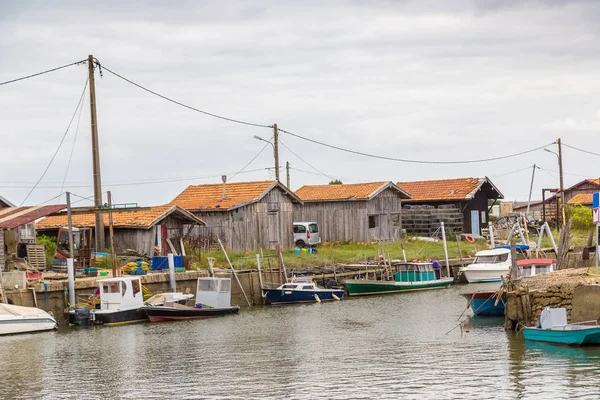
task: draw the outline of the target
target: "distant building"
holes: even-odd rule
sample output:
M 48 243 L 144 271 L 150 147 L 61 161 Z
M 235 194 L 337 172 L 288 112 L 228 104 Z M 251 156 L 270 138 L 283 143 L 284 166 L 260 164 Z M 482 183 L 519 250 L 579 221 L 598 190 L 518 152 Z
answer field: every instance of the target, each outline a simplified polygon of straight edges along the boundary
M 407 182 L 398 182 L 398 186 L 410 194 L 412 198 L 404 202 L 404 211 L 413 210 L 413 234 L 426 234 L 438 226 L 440 221 L 444 221 L 448 230 L 459 231 L 476 235 L 481 235 L 481 229 L 487 228 L 489 220 L 489 214 L 491 206 L 488 205 L 489 200 L 496 200 L 504 198 L 502 194 L 488 177 L 482 178 L 465 178 Z M 405 220 L 409 220 L 408 213 L 404 212 Z M 406 230 L 411 233 L 407 225 Z M 426 210 L 430 210 L 428 215 Z
M 401 200 L 410 198 L 409 194 L 391 181 L 354 184 L 306 185 L 295 192 L 304 203 L 294 208 L 294 221 L 317 222 L 320 228 L 321 240 L 329 242 L 350 241 L 393 240 L 401 238 L 402 232 L 402 215 Z
M 179 206 L 191 212 L 206 222 L 206 226 L 194 228 L 191 235 L 205 241 L 212 247 L 219 237 L 226 248 L 238 251 L 244 251 L 274 248 L 278 243 L 285 247 L 291 247 L 293 243 L 293 222 L 292 218 L 293 206 L 303 203 L 296 195 L 281 183 L 277 181 L 256 181 L 254 182 L 239 182 L 219 184 L 192 185 L 187 188 L 174 199 L 170 204 Z

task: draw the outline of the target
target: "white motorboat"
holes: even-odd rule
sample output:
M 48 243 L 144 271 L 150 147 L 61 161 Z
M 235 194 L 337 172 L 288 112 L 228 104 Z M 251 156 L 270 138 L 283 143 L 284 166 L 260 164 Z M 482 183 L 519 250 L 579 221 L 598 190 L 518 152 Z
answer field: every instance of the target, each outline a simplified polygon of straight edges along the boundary
M 477 252 L 473 263 L 459 269 L 460 273 L 464 274 L 469 283 L 488 282 L 500 282 L 504 276 L 506 276 L 510 269 L 512 264 L 511 257 L 511 253 L 510 249 L 500 248 L 489 250 L 485 250 Z
M 52 330 L 57 327 L 56 320 L 47 312 L 35 307 L 26 307 L 0 303 L 0 335 L 17 334 Z

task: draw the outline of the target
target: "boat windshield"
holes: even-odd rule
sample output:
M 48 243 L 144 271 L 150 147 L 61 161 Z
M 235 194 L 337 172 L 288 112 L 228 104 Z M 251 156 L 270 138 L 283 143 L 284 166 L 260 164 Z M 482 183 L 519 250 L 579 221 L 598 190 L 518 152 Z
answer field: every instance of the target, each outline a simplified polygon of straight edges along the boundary
M 498 263 L 502 262 L 507 261 L 508 257 L 508 253 L 504 254 L 487 256 L 479 256 L 475 258 L 474 264 L 487 264 Z
M 282 289 L 296 289 L 298 285 L 294 284 L 286 284 L 282 286 Z

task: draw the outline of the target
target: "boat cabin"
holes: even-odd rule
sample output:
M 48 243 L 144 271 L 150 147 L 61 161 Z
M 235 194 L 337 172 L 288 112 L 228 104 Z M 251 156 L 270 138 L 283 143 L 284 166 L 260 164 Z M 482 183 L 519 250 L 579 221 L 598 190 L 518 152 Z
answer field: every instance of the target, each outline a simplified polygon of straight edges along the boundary
M 518 273 L 518 277 L 525 276 L 534 276 L 541 273 L 553 272 L 556 268 L 556 260 L 552 259 L 526 259 L 517 261 Z
M 197 282 L 196 305 L 197 308 L 222 308 L 231 307 L 231 278 L 200 277 Z
M 414 263 L 404 263 L 396 265 L 396 271 L 394 275 L 394 280 L 397 282 L 416 282 L 433 281 L 437 279 L 435 269 L 432 263 L 428 262 L 416 262 Z
M 485 250 L 477 252 L 473 264 L 492 264 L 503 263 L 509 261 L 510 263 L 510 249 L 500 248 L 489 250 Z
M 134 309 L 142 307 L 144 302 L 143 297 L 141 279 L 138 277 L 119 277 L 99 280 L 100 304 L 95 307 L 104 310 L 121 310 Z

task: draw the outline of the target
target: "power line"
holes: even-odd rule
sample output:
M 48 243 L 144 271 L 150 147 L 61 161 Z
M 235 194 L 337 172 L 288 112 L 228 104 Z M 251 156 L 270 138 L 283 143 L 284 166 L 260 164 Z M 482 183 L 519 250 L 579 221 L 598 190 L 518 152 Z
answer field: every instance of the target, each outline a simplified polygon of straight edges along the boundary
M 69 158 L 64 177 L 63 178 L 61 189 L 61 193 L 62 193 L 64 188 L 67 177 L 70 167 L 74 151 L 76 141 L 78 134 L 79 126 L 81 118 L 83 108 L 83 104 L 79 109 L 79 114 L 76 127 L 75 135 L 73 140 L 73 144 L 71 150 Z M 87 85 L 89 81 L 89 78 L 88 78 L 84 87 L 84 92 L 86 91 Z
M 336 179 L 353 182 L 367 182 L 362 180 L 357 180 L 352 178 L 337 176 L 327 177 L 330 179 Z M 290 167 L 290 169 L 296 171 L 314 175 L 322 175 L 321 173 L 313 172 L 314 171 L 309 171 L 293 167 Z
M 0 86 L 12 83 L 31 78 L 38 76 L 56 71 L 75 65 L 84 63 L 88 60 L 83 60 L 79 61 L 68 64 L 58 67 L 37 73 L 19 78 L 3 82 L 0 83 Z
M 491 175 L 488 176 L 490 177 L 499 177 L 508 175 L 524 171 L 529 170 L 533 167 L 531 166 L 530 166 L 516 170 L 508 172 Z M 541 167 L 537 166 L 535 167 L 538 169 L 542 169 Z
M 249 122 L 227 117 L 216 114 L 193 107 L 158 93 L 139 84 L 115 72 L 96 61 L 97 64 L 103 69 L 107 71 L 117 77 L 145 91 L 163 99 L 188 109 L 216 118 L 240 124 L 251 126 L 266 128 L 273 128 L 273 125 L 266 125 L 254 123 Z
M 87 79 L 84 88 L 80 97 L 75 110 L 63 135 L 59 144 L 50 161 L 46 167 L 43 173 L 39 179 L 21 203 L 22 206 L 24 203 L 39 184 L 44 177 L 51 165 L 59 151 L 64 141 L 66 136 L 68 133 L 70 128 L 79 108 L 82 104 L 84 96 L 86 91 L 87 85 Z
M 279 140 L 279 144 L 281 144 L 283 146 L 294 155 L 311 168 L 315 170 L 315 171 L 331 180 L 333 180 L 335 179 L 319 170 L 311 164 L 306 161 L 301 157 L 284 144 L 281 140 Z
M 279 132 L 283 132 L 300 139 L 337 150 L 367 157 L 391 161 L 422 164 L 466 164 L 477 163 L 500 160 L 514 157 L 526 154 L 543 149 L 543 148 L 556 143 L 554 142 L 528 150 L 508 155 L 483 159 L 470 160 L 448 161 L 415 160 L 376 155 L 368 153 L 352 150 L 329 144 L 302 136 L 283 129 L 279 128 Z
M 255 161 L 258 157 L 265 149 L 269 144 L 271 144 L 269 140 L 258 153 L 241 169 L 228 179 L 229 181 L 246 169 L 251 163 Z
M 600 154 L 598 153 L 593 152 L 578 148 L 574 146 L 569 145 L 563 142 L 562 145 L 569 148 L 585 153 L 597 156 L 600 156 Z

